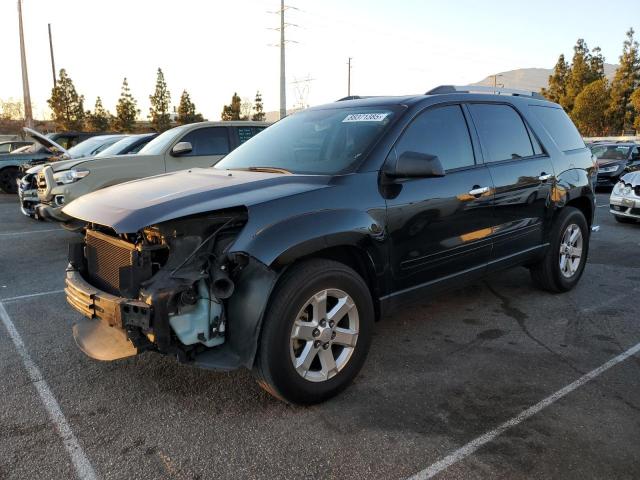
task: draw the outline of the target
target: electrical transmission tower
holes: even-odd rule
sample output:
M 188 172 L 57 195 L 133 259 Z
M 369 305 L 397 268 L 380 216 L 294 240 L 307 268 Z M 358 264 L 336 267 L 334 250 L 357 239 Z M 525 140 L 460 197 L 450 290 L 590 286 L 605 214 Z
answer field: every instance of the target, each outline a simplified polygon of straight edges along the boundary
M 286 74 L 285 47 L 286 43 L 297 43 L 297 42 L 290 40 L 285 39 L 285 33 L 286 27 L 295 27 L 299 26 L 285 21 L 285 12 L 290 9 L 294 10 L 298 10 L 296 7 L 285 5 L 284 0 L 281 0 L 281 5 L 279 10 L 274 12 L 268 12 L 272 13 L 280 15 L 280 28 L 272 28 L 272 29 L 280 32 L 280 43 L 277 45 L 280 49 L 280 118 L 284 118 L 286 115 Z
M 293 107 L 293 111 L 298 111 L 303 110 L 309 107 L 308 99 L 310 88 L 311 82 L 316 79 L 311 78 L 309 73 L 305 78 L 301 79 L 297 79 L 295 76 L 293 82 L 291 82 L 295 89 L 296 101 Z

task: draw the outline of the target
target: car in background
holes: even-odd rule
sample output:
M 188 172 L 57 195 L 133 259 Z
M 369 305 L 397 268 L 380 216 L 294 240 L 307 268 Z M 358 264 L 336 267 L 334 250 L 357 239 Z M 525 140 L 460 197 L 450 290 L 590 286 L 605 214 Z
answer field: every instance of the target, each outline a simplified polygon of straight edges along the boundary
M 37 183 L 39 203 L 35 208 L 35 215 L 42 218 L 63 223 L 64 227 L 71 230 L 81 229 L 85 224 L 76 222 L 61 211 L 66 204 L 90 192 L 128 181 L 194 167 L 211 167 L 231 151 L 266 128 L 269 124 L 264 122 L 242 121 L 230 122 L 202 122 L 176 127 L 162 133 L 147 144 L 135 155 L 123 155 L 108 157 L 93 157 L 47 164 L 38 174 Z
M 618 222 L 625 223 L 631 223 L 640 221 L 640 171 L 625 174 L 613 188 L 610 198 L 610 211 Z
M 43 135 L 32 129 L 25 127 L 24 132 L 35 140 L 33 145 L 22 151 L 0 154 L 0 190 L 13 194 L 17 193 L 17 180 L 22 174 L 21 167 L 26 163 L 42 161 L 63 153 L 68 149 L 89 138 L 99 134 L 101 132 L 62 132 Z
M 155 133 L 148 133 L 127 135 L 115 143 L 96 154 L 97 157 L 106 157 L 114 155 L 135 154 L 139 152 L 145 145 L 159 135 Z
M 21 147 L 27 147 L 33 145 L 32 141 L 13 140 L 11 141 L 4 141 L 0 142 L 0 154 L 10 153 Z
M 45 165 L 40 164 L 32 167 L 28 165 L 22 168 L 30 167 L 25 170 L 24 174 L 18 183 L 18 191 L 20 208 L 24 215 L 35 217 L 35 207 L 39 202 L 37 191 L 37 175 Z M 110 145 L 106 146 L 111 140 L 100 142 L 105 148 L 97 153 L 97 157 L 113 156 L 129 154 L 135 154 L 149 142 L 159 134 L 154 133 L 144 133 L 146 134 L 128 135 L 124 136 Z M 74 149 L 101 137 L 95 137 L 69 150 L 69 154 L 73 154 Z
M 629 172 L 640 170 L 640 146 L 632 142 L 601 142 L 591 146 L 592 153 L 596 158 L 598 166 L 597 187 L 613 187 L 623 175 Z

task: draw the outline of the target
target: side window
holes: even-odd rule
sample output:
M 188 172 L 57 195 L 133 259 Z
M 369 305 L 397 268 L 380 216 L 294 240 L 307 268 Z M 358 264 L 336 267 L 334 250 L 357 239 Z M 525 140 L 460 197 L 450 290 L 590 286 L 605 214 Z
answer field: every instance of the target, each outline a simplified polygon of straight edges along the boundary
M 409 126 L 396 146 L 397 155 L 399 156 L 406 151 L 410 151 L 438 156 L 445 170 L 450 170 L 474 165 L 475 163 L 471 140 L 468 128 L 460 106 L 452 105 L 430 109 L 419 115 Z
M 469 107 L 483 146 L 485 150 L 485 162 L 494 162 L 532 156 L 534 155 L 532 143 L 526 128 L 519 114 L 511 106 L 494 104 L 470 104 Z
M 244 143 L 251 138 L 263 130 L 264 130 L 264 127 L 237 127 L 239 142 L 240 145 Z
M 184 156 L 226 155 L 229 151 L 229 144 L 227 127 L 206 127 L 190 131 L 179 141 L 184 142 L 190 142 L 192 146 L 192 151 Z
M 578 131 L 566 113 L 560 108 L 534 105 L 529 108 L 540 121 L 547 132 L 553 139 L 560 149 L 563 151 L 585 148 L 584 142 Z

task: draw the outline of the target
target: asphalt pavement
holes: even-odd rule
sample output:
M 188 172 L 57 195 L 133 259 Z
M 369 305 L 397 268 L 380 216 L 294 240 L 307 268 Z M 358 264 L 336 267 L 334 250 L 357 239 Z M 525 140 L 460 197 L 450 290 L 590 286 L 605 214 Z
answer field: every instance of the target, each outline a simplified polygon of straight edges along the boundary
M 257 387 L 249 371 L 215 373 L 177 364 L 173 359 L 150 353 L 109 364 L 88 359 L 76 348 L 70 330 L 78 315 L 68 307 L 62 294 L 67 242 L 74 236 L 53 224 L 34 221 L 19 214 L 16 197 L 0 194 L 0 317 L 0 434 L 0 478 L 205 479 L 298 479 L 339 478 L 398 479 L 435 474 L 436 478 L 640 479 L 640 356 L 630 354 L 589 377 L 582 377 L 640 344 L 640 225 L 617 224 L 606 209 L 608 194 L 599 194 L 596 221 L 602 228 L 592 236 L 590 256 L 581 284 L 568 294 L 554 295 L 535 290 L 524 267 L 508 271 L 426 303 L 407 307 L 377 324 L 370 356 L 354 384 L 337 398 L 315 407 L 291 407 L 277 401 Z

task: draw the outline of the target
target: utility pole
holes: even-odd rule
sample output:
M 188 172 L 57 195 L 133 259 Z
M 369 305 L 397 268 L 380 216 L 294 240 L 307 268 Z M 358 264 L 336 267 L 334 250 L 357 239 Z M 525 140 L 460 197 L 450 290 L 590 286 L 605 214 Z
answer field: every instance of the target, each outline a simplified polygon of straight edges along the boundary
M 490 77 L 493 77 L 493 83 L 494 93 L 495 93 L 498 87 L 498 85 L 497 81 L 498 77 L 503 77 L 503 75 L 501 74 L 495 74 Z M 505 85 L 501 84 L 500 83 L 500 87 L 502 87 Z
M 27 69 L 24 39 L 22 13 L 22 0 L 18 0 L 19 31 L 21 56 L 21 63 L 23 87 L 24 114 L 25 116 L 25 126 L 29 127 L 33 127 L 33 123 L 31 103 Z
M 351 97 L 351 63 L 352 57 L 348 57 L 348 94 L 347 96 Z
M 56 71 L 55 67 L 54 54 L 52 40 L 51 25 L 49 22 L 48 27 L 49 42 L 50 48 L 50 53 L 51 61 L 52 73 L 54 89 L 56 86 Z
M 281 0 L 280 19 L 280 120 L 286 116 L 286 85 L 285 62 L 285 7 L 284 0 Z

